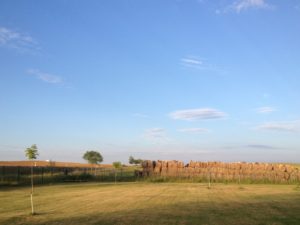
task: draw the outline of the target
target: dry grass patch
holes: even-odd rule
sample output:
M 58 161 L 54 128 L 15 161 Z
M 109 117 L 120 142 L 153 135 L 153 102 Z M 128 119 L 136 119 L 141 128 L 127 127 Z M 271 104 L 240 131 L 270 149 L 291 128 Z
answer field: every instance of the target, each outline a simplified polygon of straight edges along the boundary
M 184 183 L 131 183 L 109 184 L 94 183 L 88 184 L 43 186 L 37 188 L 35 198 L 37 216 L 30 216 L 29 188 L 5 189 L 0 189 L 1 204 L 0 209 L 0 224 L 43 224 L 47 225 L 74 224 L 153 224 L 157 225 L 164 224 L 300 224 L 300 190 L 293 185 L 231 185 L 217 184 L 208 189 L 206 184 Z

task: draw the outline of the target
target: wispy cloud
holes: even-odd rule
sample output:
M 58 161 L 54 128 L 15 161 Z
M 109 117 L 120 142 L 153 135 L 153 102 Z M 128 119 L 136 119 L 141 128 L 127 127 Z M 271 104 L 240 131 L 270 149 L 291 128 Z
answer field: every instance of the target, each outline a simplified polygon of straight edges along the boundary
M 188 56 L 180 59 L 180 65 L 185 68 L 189 68 L 192 69 L 210 71 L 219 72 L 223 73 L 226 72 L 225 70 L 218 67 L 217 66 L 210 63 L 206 60 L 202 58 L 195 56 Z
M 278 148 L 273 146 L 261 144 L 248 144 L 250 145 L 246 145 L 245 147 L 255 149 L 278 149 Z
M 166 130 L 162 128 L 149 128 L 151 129 L 146 129 L 144 132 L 143 137 L 148 140 L 155 142 L 164 142 L 168 141 L 168 136 L 167 138 Z
M 264 0 L 241 0 L 233 3 L 232 8 L 238 13 L 245 10 L 252 9 L 270 9 L 272 6 L 265 2 L 267 1 Z
M 223 112 L 215 109 L 209 108 L 199 108 L 197 109 L 192 109 L 173 111 L 175 112 L 170 113 L 170 117 L 173 119 L 178 120 L 195 121 L 199 120 L 203 120 L 218 119 L 223 118 L 227 115 Z
M 180 60 L 182 65 L 187 67 L 202 68 L 203 64 L 203 61 L 202 60 L 195 57 L 183 57 L 185 58 L 181 58 L 181 60 Z
M 181 128 L 183 129 L 179 129 L 176 131 L 187 133 L 208 133 L 209 131 L 208 129 L 202 128 Z
M 27 73 L 34 76 L 38 79 L 48 83 L 56 84 L 63 83 L 63 79 L 59 76 L 48 73 L 43 72 L 37 69 L 30 69 L 26 71 L 28 72 Z
M 231 4 L 223 9 L 217 9 L 216 12 L 217 14 L 230 12 L 234 12 L 238 13 L 252 9 L 274 9 L 274 6 L 266 2 L 268 1 L 265 0 L 240 0 L 236 1 Z
M 289 121 L 271 122 L 265 123 L 256 127 L 256 129 L 261 130 L 273 131 L 284 132 L 300 132 L 300 120 L 296 120 L 294 121 Z
M 30 36 L 30 35 L 18 32 L 5 27 L 0 27 L 0 46 L 4 47 L 13 48 L 21 51 L 25 51 L 38 50 L 38 45 L 37 41 Z
M 220 148 L 225 149 L 231 150 L 238 149 L 246 149 L 244 148 L 250 149 L 267 150 L 277 149 L 281 149 L 279 147 L 275 147 L 270 145 L 262 144 L 248 144 L 246 145 L 240 145 L 224 146 Z
M 261 107 L 256 109 L 257 114 L 258 113 L 265 114 L 271 113 L 277 110 L 273 107 L 265 106 L 266 107 Z
M 156 138 L 161 138 L 166 136 L 165 129 L 161 128 L 152 128 L 145 130 L 145 135 L 144 135 L 145 137 Z

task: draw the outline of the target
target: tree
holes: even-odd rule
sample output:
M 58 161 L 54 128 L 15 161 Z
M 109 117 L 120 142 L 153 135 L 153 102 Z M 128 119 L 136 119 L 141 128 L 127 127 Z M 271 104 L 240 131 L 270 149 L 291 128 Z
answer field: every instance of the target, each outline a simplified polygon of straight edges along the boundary
M 84 155 L 83 156 L 84 159 L 88 161 L 88 162 L 92 164 L 97 165 L 97 164 L 102 162 L 103 161 L 103 157 L 102 156 L 99 152 L 95 151 L 86 151 Z M 95 177 L 96 175 L 96 166 L 95 167 Z
M 93 164 L 97 164 L 102 162 L 103 161 L 103 157 L 102 156 L 99 152 L 95 151 L 86 151 L 84 155 L 83 154 L 83 158 L 89 162 L 89 163 Z
M 116 184 L 117 176 L 117 171 L 116 170 L 121 168 L 122 166 L 121 162 L 117 161 L 112 163 L 114 164 L 113 165 L 115 169 L 115 182 Z
M 113 162 L 113 164 L 114 168 L 118 169 L 122 167 L 122 166 L 121 162 L 117 161 L 115 162 Z
M 135 158 L 134 160 L 133 156 L 130 156 L 129 159 L 129 163 L 131 164 L 135 164 L 134 161 L 135 163 Z
M 27 148 L 26 147 L 25 153 L 25 157 L 26 155 L 27 159 L 33 161 L 32 160 L 36 159 L 39 154 L 38 151 L 36 144 L 33 144 L 31 147 Z M 34 189 L 33 178 L 33 163 L 32 161 L 31 167 L 31 201 L 32 215 L 36 214 L 35 213 L 34 211 L 33 198 L 33 193 Z
M 132 157 L 131 155 L 129 158 L 129 163 L 132 164 L 136 164 L 134 165 L 140 164 L 144 161 L 141 159 L 134 159 L 133 155 Z

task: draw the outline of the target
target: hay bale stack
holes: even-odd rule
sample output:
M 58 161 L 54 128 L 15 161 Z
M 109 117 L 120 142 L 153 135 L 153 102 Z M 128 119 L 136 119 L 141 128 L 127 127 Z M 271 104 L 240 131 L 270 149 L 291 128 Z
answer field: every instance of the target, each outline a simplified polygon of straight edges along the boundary
M 201 168 L 201 162 L 195 162 L 195 168 Z
M 172 161 L 168 161 L 167 166 L 168 164 L 168 175 L 174 177 L 172 176 L 177 176 L 178 168 L 178 162 L 174 160 Z
M 162 162 L 163 161 L 160 160 L 156 161 L 156 162 L 154 170 L 154 174 L 158 176 L 162 175 L 161 174 L 162 168 Z
M 263 163 L 257 163 L 236 162 L 232 163 L 214 162 L 205 162 L 195 161 L 191 160 L 186 166 L 182 161 L 173 160 L 165 161 L 158 160 L 158 161 L 145 160 L 142 164 L 144 176 L 157 175 L 157 176 L 182 177 L 187 177 L 192 178 L 194 177 L 206 179 L 208 177 L 216 181 L 222 181 L 226 180 L 239 182 L 245 180 L 255 181 L 259 182 L 264 181 L 283 183 L 295 182 L 300 181 L 300 170 L 290 165 Z
M 196 164 L 197 163 L 191 160 L 189 164 L 188 165 L 189 168 L 195 168 Z
M 168 170 L 168 162 L 164 160 L 165 161 L 161 161 L 161 176 L 167 176 Z
M 185 165 L 184 164 L 182 161 L 178 161 L 178 168 L 184 168 Z
M 177 165 L 178 165 L 178 176 L 181 177 L 183 176 L 184 172 L 184 168 L 185 166 L 183 162 L 181 161 L 179 161 Z
M 143 176 L 148 176 L 152 175 L 154 170 L 155 164 L 157 162 L 149 160 L 146 160 L 142 162 L 143 172 Z

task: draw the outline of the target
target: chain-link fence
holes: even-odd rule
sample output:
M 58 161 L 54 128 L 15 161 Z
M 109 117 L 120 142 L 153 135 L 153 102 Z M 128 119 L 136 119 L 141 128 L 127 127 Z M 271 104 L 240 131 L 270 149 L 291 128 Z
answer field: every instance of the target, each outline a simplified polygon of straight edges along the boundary
M 138 178 L 137 173 L 134 169 L 129 167 L 117 169 L 111 168 L 84 168 L 62 167 L 39 167 L 33 166 L 33 179 L 35 184 L 46 184 L 60 182 L 79 182 L 96 181 L 111 182 L 130 181 L 134 181 Z M 11 166 L 0 166 L 0 184 L 4 185 L 9 184 L 30 184 L 31 180 L 31 167 Z

